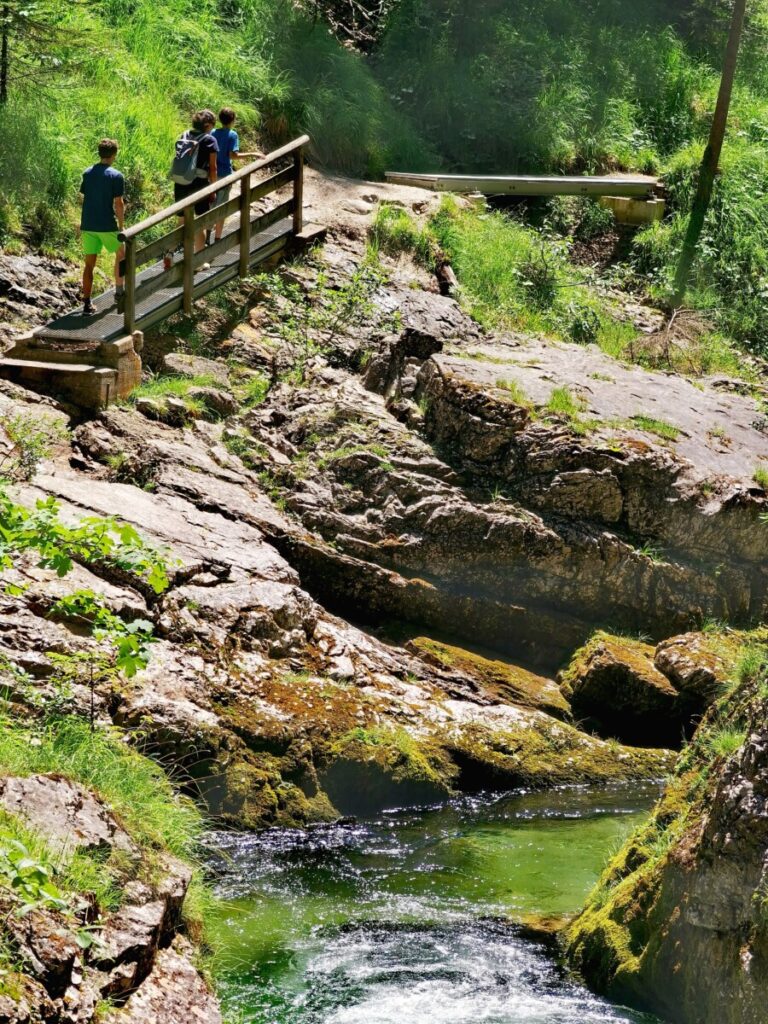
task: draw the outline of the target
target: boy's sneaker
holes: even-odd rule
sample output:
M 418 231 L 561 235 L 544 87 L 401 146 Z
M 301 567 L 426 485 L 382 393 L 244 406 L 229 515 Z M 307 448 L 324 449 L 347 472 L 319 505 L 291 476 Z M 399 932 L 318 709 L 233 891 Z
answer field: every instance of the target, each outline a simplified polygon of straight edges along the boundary
M 89 299 L 85 299 L 83 307 L 83 316 L 89 317 L 95 315 L 96 311 L 91 300 Z

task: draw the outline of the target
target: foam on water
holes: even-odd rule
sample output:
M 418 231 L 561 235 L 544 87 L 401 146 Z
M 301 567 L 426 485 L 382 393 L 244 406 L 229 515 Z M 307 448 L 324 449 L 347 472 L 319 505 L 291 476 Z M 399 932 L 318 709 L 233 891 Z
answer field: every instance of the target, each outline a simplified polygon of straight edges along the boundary
M 656 791 L 572 791 L 549 795 L 516 794 L 504 799 L 460 801 L 443 808 L 383 816 L 378 822 L 301 831 L 277 831 L 261 836 L 217 836 L 211 864 L 219 870 L 218 892 L 227 902 L 217 929 L 229 958 L 223 993 L 227 1006 L 240 1010 L 245 1024 L 636 1024 L 656 1019 L 599 1000 L 565 974 L 546 947 L 523 938 L 502 917 L 510 913 L 558 913 L 577 910 L 611 848 L 642 818 Z

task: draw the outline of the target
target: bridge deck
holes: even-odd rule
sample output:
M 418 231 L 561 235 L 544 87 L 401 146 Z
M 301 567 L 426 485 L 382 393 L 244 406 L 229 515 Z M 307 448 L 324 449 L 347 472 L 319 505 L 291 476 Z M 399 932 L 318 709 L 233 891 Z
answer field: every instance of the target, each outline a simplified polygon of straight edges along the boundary
M 113 341 L 125 335 L 123 316 L 117 310 L 114 288 L 94 299 L 96 315 L 84 318 L 80 309 L 70 312 L 35 331 L 36 337 L 57 342 L 100 341 Z M 139 303 L 136 309 L 136 330 L 147 330 L 183 307 L 183 288 L 180 284 L 156 292 Z M 235 247 L 213 259 L 209 270 L 199 270 L 194 277 L 194 297 L 199 298 L 223 284 L 237 277 L 239 268 L 239 247 Z M 292 218 L 286 218 L 252 236 L 250 241 L 251 267 L 255 266 L 281 250 L 292 235 Z M 158 262 L 137 274 L 137 287 L 164 272 L 162 262 Z M 233 218 L 233 222 L 227 225 L 224 235 L 235 233 L 238 227 L 237 218 Z M 174 255 L 174 263 L 182 262 L 183 254 Z
M 391 183 L 421 188 L 438 192 L 475 193 L 490 195 L 515 195 L 526 196 L 571 195 L 613 196 L 628 198 L 646 198 L 651 196 L 660 184 L 658 178 L 642 175 L 592 176 L 485 176 L 418 174 L 395 172 L 386 172 L 386 180 Z

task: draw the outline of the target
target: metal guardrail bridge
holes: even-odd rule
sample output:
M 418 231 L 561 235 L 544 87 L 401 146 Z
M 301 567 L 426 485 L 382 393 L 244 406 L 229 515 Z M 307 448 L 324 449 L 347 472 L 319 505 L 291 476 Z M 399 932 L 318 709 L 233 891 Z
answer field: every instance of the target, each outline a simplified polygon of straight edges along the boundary
M 0 363 L 0 376 L 71 401 L 82 408 L 99 408 L 130 392 L 140 380 L 143 333 L 177 312 L 191 313 L 194 301 L 235 278 L 248 276 L 255 268 L 292 247 L 306 245 L 323 235 L 323 228 L 303 223 L 304 151 L 310 140 L 306 135 L 119 233 L 125 245 L 125 298 L 119 311 L 113 288 L 94 299 L 96 314 L 85 318 L 80 310 L 71 311 L 22 338 Z M 228 186 L 239 186 L 239 192 L 225 203 L 201 215 L 195 215 L 194 204 Z M 195 254 L 195 233 L 211 228 L 223 218 L 226 222 L 222 238 Z M 253 203 L 275 196 L 271 209 L 254 212 Z

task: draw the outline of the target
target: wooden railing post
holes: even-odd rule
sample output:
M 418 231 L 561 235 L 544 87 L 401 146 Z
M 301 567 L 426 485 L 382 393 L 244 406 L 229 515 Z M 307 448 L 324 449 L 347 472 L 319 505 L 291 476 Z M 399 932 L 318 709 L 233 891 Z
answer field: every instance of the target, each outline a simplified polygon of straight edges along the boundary
M 304 155 L 303 146 L 296 151 L 294 158 L 294 169 L 295 173 L 294 188 L 294 198 L 295 204 L 293 216 L 293 232 L 297 235 L 303 231 L 303 197 L 304 175 Z
M 250 260 L 251 223 L 250 211 L 251 199 L 251 175 L 249 174 L 242 179 L 241 183 L 240 206 L 240 243 L 239 276 L 244 278 L 248 275 Z
M 136 308 L 135 298 L 136 288 L 136 250 L 134 238 L 130 238 L 125 241 L 124 274 L 124 329 L 128 335 L 132 334 L 135 328 Z
M 183 212 L 183 226 L 184 230 L 183 239 L 183 310 L 186 315 L 190 315 L 193 307 L 195 226 L 195 215 L 193 206 L 187 206 Z

